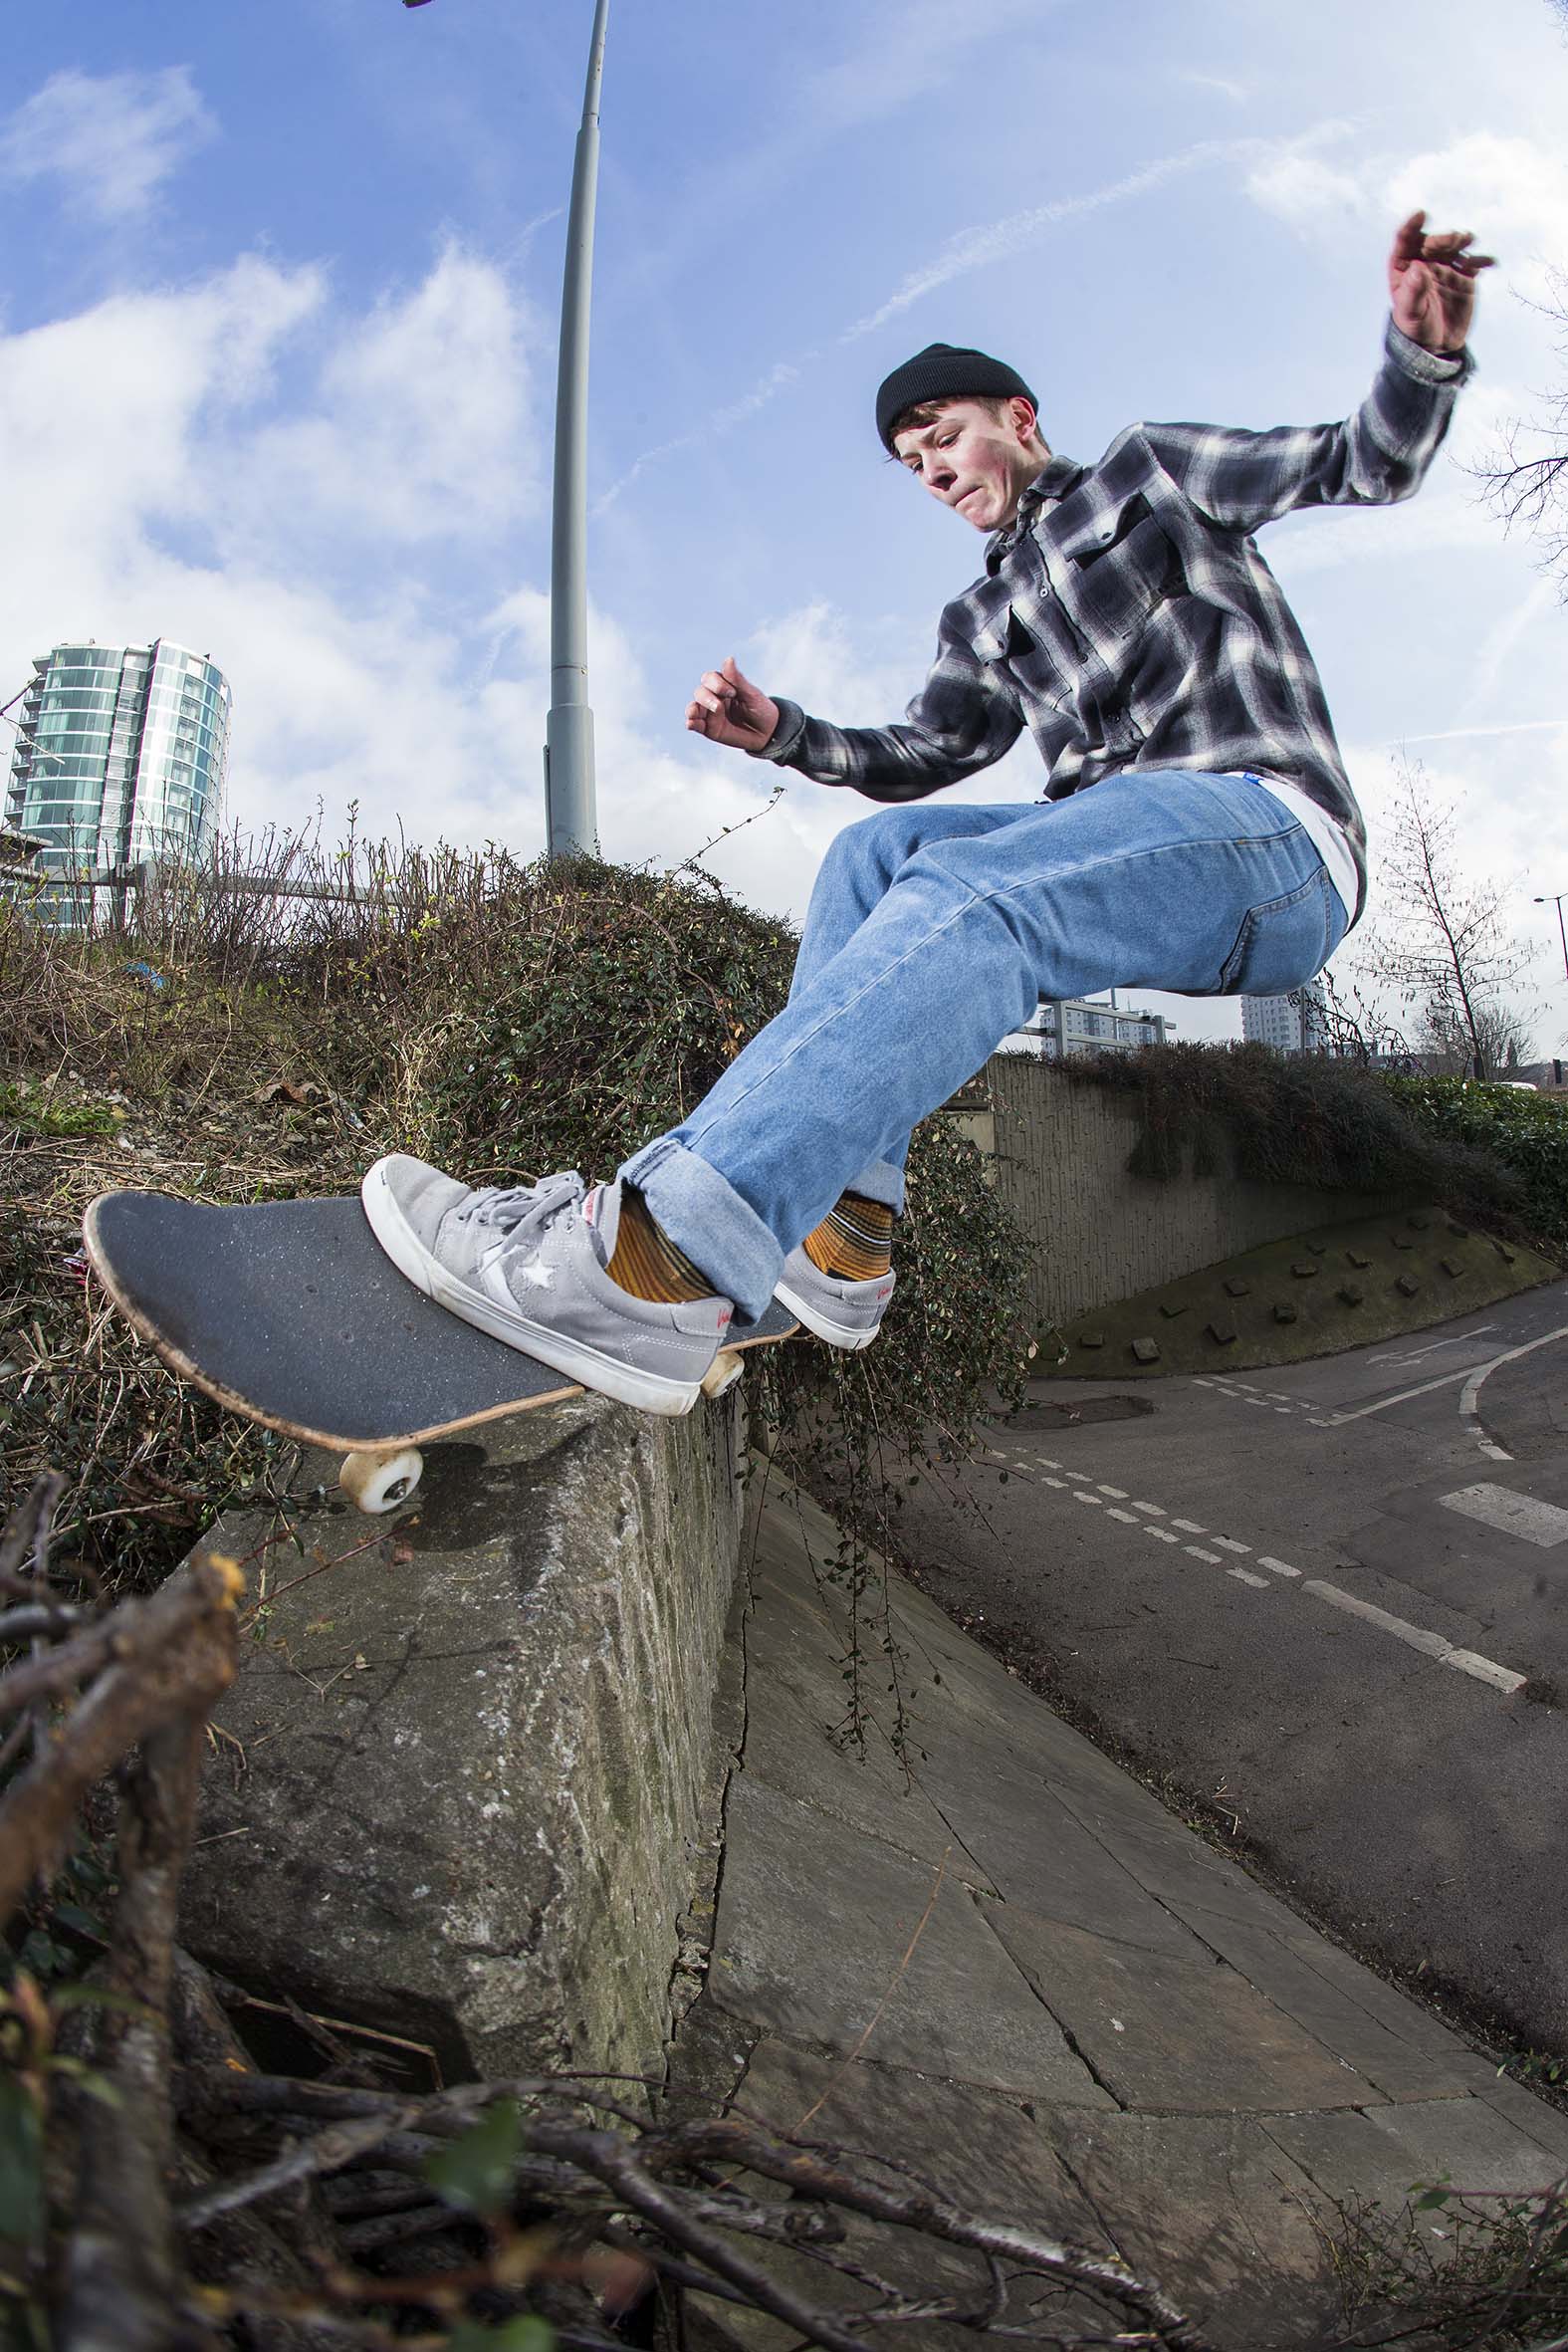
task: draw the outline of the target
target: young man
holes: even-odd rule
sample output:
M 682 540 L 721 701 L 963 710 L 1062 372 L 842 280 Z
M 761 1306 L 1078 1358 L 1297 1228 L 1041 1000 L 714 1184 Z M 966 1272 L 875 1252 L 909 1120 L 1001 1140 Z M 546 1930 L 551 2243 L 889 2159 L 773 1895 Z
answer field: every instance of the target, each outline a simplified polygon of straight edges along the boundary
M 1392 311 L 1382 368 L 1361 408 L 1343 424 L 1255 433 L 1192 424 L 1134 425 L 1089 468 L 1050 452 L 1023 378 L 987 354 L 934 344 L 884 380 L 876 405 L 882 442 L 941 503 L 988 536 L 985 574 L 943 611 L 935 666 L 901 724 L 844 730 L 764 694 L 730 661 L 705 675 L 686 714 L 693 732 L 894 806 L 838 834 L 814 888 L 787 1006 L 737 1058 L 705 1100 L 590 1193 L 573 1173 L 527 1188 L 472 1190 L 401 1154 L 376 1163 L 362 1189 L 371 1226 L 400 1270 L 450 1309 L 590 1386 L 661 1414 L 689 1410 L 732 1318 L 757 1319 L 775 1294 L 827 1342 L 853 1349 L 874 1339 L 892 1286 L 890 1247 L 910 1129 L 966 1081 L 1038 1002 L 1127 984 L 1197 994 L 1277 994 L 1309 982 L 1361 910 L 1366 839 L 1310 654 L 1250 535 L 1261 524 L 1300 506 L 1384 504 L 1413 494 L 1441 443 L 1470 363 L 1464 346 L 1480 269 L 1468 232 L 1426 235 L 1420 211 L 1398 229 L 1388 266 Z M 1027 725 L 1047 770 L 1043 804 L 911 806 L 1001 758 Z

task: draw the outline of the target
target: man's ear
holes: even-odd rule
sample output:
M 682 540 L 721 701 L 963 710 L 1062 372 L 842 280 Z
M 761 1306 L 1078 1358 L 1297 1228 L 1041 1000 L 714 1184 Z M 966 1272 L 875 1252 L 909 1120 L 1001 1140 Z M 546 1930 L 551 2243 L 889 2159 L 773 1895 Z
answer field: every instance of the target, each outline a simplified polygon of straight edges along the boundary
M 1035 436 L 1038 430 L 1037 416 L 1030 402 L 1020 395 L 1013 394 L 1008 398 L 1008 411 L 1021 445 Z

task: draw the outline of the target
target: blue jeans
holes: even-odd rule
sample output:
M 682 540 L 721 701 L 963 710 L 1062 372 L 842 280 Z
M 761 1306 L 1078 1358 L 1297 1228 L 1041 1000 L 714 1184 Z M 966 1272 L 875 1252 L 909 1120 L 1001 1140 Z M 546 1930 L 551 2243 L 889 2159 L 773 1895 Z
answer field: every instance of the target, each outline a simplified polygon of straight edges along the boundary
M 635 1152 L 619 1173 L 641 1190 L 656 1221 L 747 1321 L 766 1310 L 784 1259 L 847 1189 L 901 1210 L 909 1131 L 982 1067 L 1000 1041 L 1031 1017 L 1040 998 L 1073 998 L 1121 985 L 1203 995 L 1283 993 L 1311 980 L 1346 930 L 1346 911 L 1308 834 L 1254 777 L 1170 771 L 1114 776 L 1061 802 L 989 807 L 921 802 L 890 807 L 839 833 L 826 854 L 812 896 L 786 1008 L 751 1041 L 681 1125 Z

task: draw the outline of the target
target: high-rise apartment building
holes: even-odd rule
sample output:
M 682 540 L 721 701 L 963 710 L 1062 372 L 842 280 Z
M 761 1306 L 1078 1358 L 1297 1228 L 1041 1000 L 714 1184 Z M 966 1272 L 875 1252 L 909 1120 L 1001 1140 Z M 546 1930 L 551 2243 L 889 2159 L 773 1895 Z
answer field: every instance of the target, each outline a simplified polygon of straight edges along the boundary
M 196 862 L 209 844 L 218 822 L 228 749 L 231 693 L 223 674 L 205 657 L 160 638 L 145 646 L 108 647 L 88 642 L 62 643 L 37 661 L 19 711 L 6 814 L 10 825 L 45 842 L 41 864 L 64 879 L 115 871 L 157 855 Z M 62 889 L 57 908 L 65 916 L 75 901 Z
M 1286 995 L 1263 997 L 1243 996 L 1241 1002 L 1243 1042 L 1263 1044 L 1283 1054 L 1328 1052 L 1330 1031 L 1322 982 L 1316 980 L 1303 989 Z

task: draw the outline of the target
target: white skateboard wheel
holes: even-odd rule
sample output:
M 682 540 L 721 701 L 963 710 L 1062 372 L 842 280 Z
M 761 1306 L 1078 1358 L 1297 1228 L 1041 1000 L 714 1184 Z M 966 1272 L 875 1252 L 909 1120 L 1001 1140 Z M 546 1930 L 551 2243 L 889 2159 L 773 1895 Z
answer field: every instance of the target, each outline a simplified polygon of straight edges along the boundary
M 361 1513 L 376 1515 L 387 1513 L 406 1501 L 417 1487 L 422 1471 L 422 1457 L 416 1449 L 406 1448 L 389 1455 L 357 1451 L 345 1457 L 339 1473 L 339 1488 Z
M 745 1368 L 743 1355 L 737 1349 L 721 1349 L 701 1383 L 703 1393 L 712 1398 L 722 1397 L 741 1379 Z

